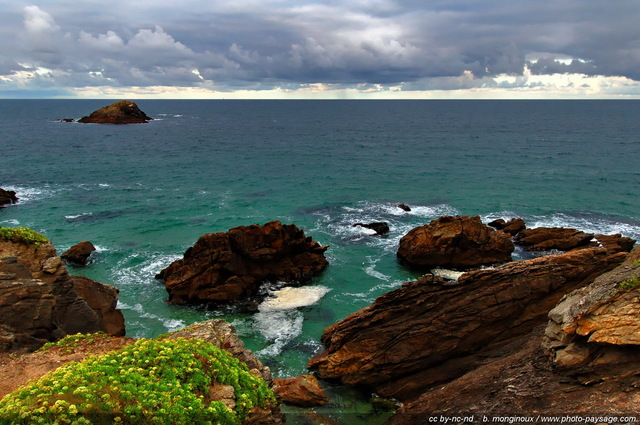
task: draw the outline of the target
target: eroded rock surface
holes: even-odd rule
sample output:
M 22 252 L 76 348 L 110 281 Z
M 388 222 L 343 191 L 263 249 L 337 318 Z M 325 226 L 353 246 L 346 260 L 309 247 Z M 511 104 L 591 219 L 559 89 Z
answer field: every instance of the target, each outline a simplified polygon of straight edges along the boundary
M 291 378 L 275 378 L 274 383 L 273 390 L 280 400 L 287 404 L 303 407 L 321 406 L 329 403 L 329 401 L 316 377 L 309 374 L 305 374 L 300 376 Z

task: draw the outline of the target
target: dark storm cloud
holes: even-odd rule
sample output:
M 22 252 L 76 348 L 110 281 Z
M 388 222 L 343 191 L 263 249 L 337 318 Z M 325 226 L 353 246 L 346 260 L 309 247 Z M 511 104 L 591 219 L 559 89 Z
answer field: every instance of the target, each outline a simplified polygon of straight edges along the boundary
M 0 18 L 0 84 L 24 74 L 25 69 L 39 69 L 38 84 L 73 86 L 207 86 L 221 89 L 286 86 L 301 84 L 326 83 L 342 85 L 367 84 L 439 87 L 449 81 L 455 89 L 462 83 L 451 78 L 472 74 L 473 78 L 464 80 L 463 85 L 486 84 L 486 78 L 498 75 L 521 75 L 526 65 L 533 74 L 576 73 L 640 78 L 640 38 L 636 29 L 640 8 L 635 0 L 619 0 L 614 3 L 571 0 L 561 2 L 546 0 L 531 2 L 498 0 L 487 2 L 464 0 L 432 1 L 398 1 L 386 0 L 308 1 L 274 0 L 227 2 L 186 0 L 182 1 L 135 2 L 114 0 L 105 8 L 104 2 L 91 1 L 79 2 L 43 0 L 33 4 L 0 0 L 4 12 Z M 426 81 L 434 76 L 442 78 L 438 83 Z

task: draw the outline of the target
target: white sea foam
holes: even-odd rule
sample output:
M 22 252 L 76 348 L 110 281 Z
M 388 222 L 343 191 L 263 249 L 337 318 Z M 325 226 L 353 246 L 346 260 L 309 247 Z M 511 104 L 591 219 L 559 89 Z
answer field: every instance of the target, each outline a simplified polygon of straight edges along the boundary
M 6 220 L 0 221 L 0 223 L 4 224 L 8 224 L 12 226 L 19 226 L 20 224 L 20 222 L 18 220 L 14 219 L 10 219 Z
M 270 292 L 270 296 L 261 303 L 257 309 L 261 312 L 273 312 L 283 310 L 289 310 L 312 305 L 318 302 L 330 289 L 324 286 L 305 286 L 303 287 L 285 287 L 281 289 Z
M 388 276 L 376 270 L 375 269 L 376 265 L 380 258 L 374 259 L 369 256 L 366 260 L 371 263 L 364 268 L 365 273 L 370 276 L 383 281 L 388 282 L 392 279 L 391 276 Z
M 79 214 L 71 215 L 64 215 L 65 219 L 70 220 L 75 220 L 79 218 L 84 217 L 92 216 L 94 214 L 91 212 L 88 212 Z
M 277 311 L 260 311 L 254 315 L 254 327 L 270 345 L 255 353 L 259 356 L 268 356 L 273 357 L 279 355 L 287 343 L 301 334 L 304 320 L 302 313 L 296 310 L 281 310 Z
M 443 278 L 448 280 L 457 281 L 460 276 L 465 273 L 465 272 L 448 269 L 436 268 L 431 271 L 434 275 L 435 275 Z
M 159 316 L 152 313 L 146 312 L 143 306 L 139 302 L 132 306 L 126 304 L 118 301 L 117 308 L 124 310 L 131 310 L 138 313 L 139 317 L 144 318 L 155 320 L 160 322 L 169 332 L 184 328 L 187 325 L 184 321 L 177 319 L 164 318 Z
M 56 188 L 46 185 L 41 187 L 10 186 L 4 186 L 3 188 L 8 191 L 15 191 L 18 198 L 18 203 L 22 204 L 49 198 L 55 195 L 64 189 Z

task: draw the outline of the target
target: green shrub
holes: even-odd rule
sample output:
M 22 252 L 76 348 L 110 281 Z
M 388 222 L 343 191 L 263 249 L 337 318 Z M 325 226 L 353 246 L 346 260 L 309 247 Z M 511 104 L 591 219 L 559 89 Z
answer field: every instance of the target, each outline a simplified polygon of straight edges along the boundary
M 74 335 L 68 335 L 61 339 L 55 342 L 50 342 L 43 345 L 38 351 L 47 351 L 56 346 L 62 354 L 69 354 L 73 353 L 75 348 L 79 346 L 80 342 L 92 343 L 99 339 L 107 339 L 111 337 L 102 331 L 90 334 L 83 334 L 79 333 Z
M 640 278 L 636 277 L 620 282 L 618 286 L 623 289 L 628 290 L 632 289 L 640 285 Z
M 89 358 L 79 363 L 69 363 L 8 395 L 0 401 L 0 424 L 195 424 L 240 425 L 251 408 L 275 403 L 275 397 L 264 381 L 250 374 L 246 365 L 212 344 L 198 339 L 176 339 L 172 340 L 141 340 L 117 351 Z M 233 386 L 237 402 L 236 408 L 232 411 L 221 402 L 209 399 L 209 390 L 214 383 Z
M 12 228 L 4 227 L 0 227 L 0 240 L 12 242 L 16 242 L 35 245 L 37 247 L 39 247 L 41 243 L 46 243 L 50 241 L 47 238 L 41 234 L 29 228 L 24 227 Z

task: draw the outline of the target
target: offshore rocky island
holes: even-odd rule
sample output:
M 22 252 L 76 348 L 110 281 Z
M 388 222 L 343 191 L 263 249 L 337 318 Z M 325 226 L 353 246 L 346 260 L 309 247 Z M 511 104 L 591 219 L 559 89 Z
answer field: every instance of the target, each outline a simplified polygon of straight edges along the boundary
M 321 381 L 359 387 L 402 404 L 387 424 L 419 424 L 441 415 L 464 422 L 482 422 L 482 416 L 590 415 L 633 415 L 640 401 L 640 328 L 640 250 L 634 240 L 618 235 L 596 235 L 566 228 L 528 228 L 521 219 L 483 224 L 479 217 L 443 216 L 404 235 L 396 253 L 401 264 L 426 274 L 379 297 L 371 305 L 326 328 L 321 340 L 325 348 L 308 361 L 312 374 L 289 380 L 277 379 L 244 345 L 231 325 L 221 320 L 197 323 L 175 333 L 148 340 L 126 339 L 122 315 L 117 308 L 118 289 L 69 273 L 49 240 L 28 229 L 0 228 L 0 313 L 1 387 L 0 418 L 66 418 L 83 423 L 107 416 L 122 423 L 153 423 L 154 418 L 207 423 L 277 424 L 286 422 L 279 404 L 283 402 L 308 407 L 331 402 L 322 392 Z M 301 286 L 328 266 L 323 247 L 296 226 L 275 221 L 262 225 L 241 226 L 224 233 L 205 234 L 180 259 L 169 265 L 156 277 L 166 285 L 170 303 L 216 305 L 241 303 L 251 309 L 262 282 L 283 280 Z M 435 267 L 447 267 L 462 272 L 457 281 L 430 274 Z M 516 245 L 530 253 L 531 259 L 510 261 Z M 330 419 L 309 413 L 310 423 L 329 423 Z M 118 381 L 102 380 L 100 373 L 119 376 Z M 93 376 L 97 386 L 77 376 Z M 180 397 L 161 398 L 167 391 Z

